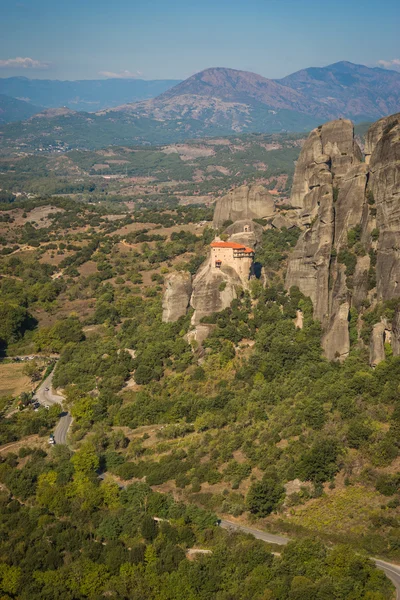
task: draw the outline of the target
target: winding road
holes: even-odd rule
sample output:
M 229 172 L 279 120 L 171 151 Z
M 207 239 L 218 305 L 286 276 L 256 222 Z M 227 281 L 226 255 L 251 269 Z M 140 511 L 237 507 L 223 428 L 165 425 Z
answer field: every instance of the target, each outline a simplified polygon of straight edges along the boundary
M 54 372 L 54 371 L 44 380 L 36 391 L 34 397 L 42 406 L 50 406 L 56 404 L 62 405 L 64 397 L 53 392 L 52 387 L 52 383 Z M 54 437 L 57 444 L 66 444 L 67 433 L 73 417 L 66 411 L 62 412 L 58 423 L 54 431 Z
M 230 531 L 239 531 L 245 533 L 251 534 L 256 538 L 268 543 L 280 545 L 286 545 L 290 540 L 286 537 L 268 533 L 264 531 L 240 525 L 224 519 L 221 519 L 219 526 Z
M 265 531 L 239 524 L 222 518 L 219 526 L 229 531 L 239 531 L 244 533 L 253 535 L 256 539 L 259 539 L 267 543 L 279 545 L 286 545 L 291 539 L 284 536 L 269 533 Z M 42 405 L 51 405 L 57 403 L 62 405 L 64 397 L 53 393 L 52 388 L 53 371 L 42 383 L 36 391 L 35 396 Z M 379 559 L 372 558 L 377 567 L 385 572 L 386 576 L 392 581 L 396 589 L 397 595 L 397 600 L 400 600 L 400 566 L 383 561 Z M 57 425 L 54 433 L 55 439 L 57 444 L 66 444 L 66 440 L 68 429 L 72 421 L 71 415 L 67 412 L 63 412 Z M 126 486 L 117 481 L 117 485 L 123 490 Z M 106 474 L 101 472 L 98 477 L 103 480 Z
M 219 525 L 223 528 L 232 531 L 239 531 L 245 533 L 252 534 L 255 538 L 260 539 L 268 543 L 280 545 L 285 545 L 291 540 L 285 537 L 268 533 L 264 531 L 240 525 L 227 520 L 222 519 Z M 379 559 L 370 558 L 372 559 L 377 567 L 385 572 L 386 576 L 390 579 L 396 588 L 397 596 L 397 600 L 400 600 L 400 566 L 385 562 Z

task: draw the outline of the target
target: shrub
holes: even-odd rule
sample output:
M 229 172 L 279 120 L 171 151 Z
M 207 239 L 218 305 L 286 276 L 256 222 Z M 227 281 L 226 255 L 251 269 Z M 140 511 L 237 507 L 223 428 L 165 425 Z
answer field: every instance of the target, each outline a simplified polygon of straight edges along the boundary
M 270 473 L 266 473 L 261 481 L 252 484 L 246 498 L 247 506 L 251 513 L 259 517 L 266 517 L 277 508 L 284 496 L 285 491 L 283 486 L 277 477 L 276 473 L 272 472 Z
M 399 491 L 400 479 L 400 472 L 395 475 L 385 474 L 380 475 L 377 481 L 375 486 L 377 491 L 382 494 L 386 496 L 391 496 L 395 494 Z

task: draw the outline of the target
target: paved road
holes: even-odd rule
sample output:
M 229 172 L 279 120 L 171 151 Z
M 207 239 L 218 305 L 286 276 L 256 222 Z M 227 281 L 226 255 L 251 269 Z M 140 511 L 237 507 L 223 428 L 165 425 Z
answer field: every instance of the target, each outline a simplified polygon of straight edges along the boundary
M 381 560 L 377 559 L 373 559 L 377 567 L 385 572 L 386 576 L 392 581 L 396 588 L 397 592 L 397 599 L 400 600 L 400 566 L 391 564 Z
M 240 531 L 246 533 L 252 534 L 256 538 L 272 544 L 282 545 L 286 545 L 290 541 L 289 538 L 282 536 L 271 534 L 261 530 L 255 529 L 237 524 L 227 520 L 222 519 L 220 523 L 220 527 L 228 530 L 235 531 Z
M 291 540 L 285 537 L 267 533 L 264 531 L 244 526 L 225 520 L 221 520 L 220 526 L 227 530 L 239 531 L 252 534 L 255 538 L 260 539 L 266 542 L 281 545 L 285 545 Z M 397 594 L 397 600 L 400 600 L 400 566 L 396 565 L 377 559 L 372 559 L 378 568 L 384 571 L 387 577 L 392 581 L 396 588 Z
M 53 371 L 42 383 L 37 390 L 34 397 L 44 406 L 50 406 L 56 404 L 62 405 L 64 397 L 53 392 L 52 387 Z M 61 413 L 60 419 L 55 429 L 54 434 L 55 440 L 57 444 L 66 444 L 66 438 L 69 427 L 72 421 L 71 415 L 66 411 Z

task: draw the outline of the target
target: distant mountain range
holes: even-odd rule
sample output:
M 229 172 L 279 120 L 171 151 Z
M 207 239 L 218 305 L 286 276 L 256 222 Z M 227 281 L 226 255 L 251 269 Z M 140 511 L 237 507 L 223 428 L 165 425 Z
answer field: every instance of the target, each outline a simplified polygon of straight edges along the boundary
M 118 79 L 67 81 L 32 79 L 24 77 L 13 77 L 9 78 L 0 78 L 0 93 L 46 108 L 68 107 L 77 111 L 87 111 L 92 112 L 120 105 L 129 102 L 135 102 L 152 98 L 159 95 L 179 82 L 179 80 L 152 80 L 148 81 L 136 79 Z
M 0 93 L 0 124 L 8 123 L 10 122 L 24 120 L 29 118 L 43 110 L 43 107 L 39 107 L 25 101 L 24 101 Z
M 379 68 L 371 68 L 346 62 L 340 62 L 323 68 L 308 68 L 278 80 L 270 80 L 253 73 L 222 68 L 208 69 L 172 86 L 172 81 L 157 82 L 164 87 L 161 94 L 149 99 L 121 104 L 91 113 L 70 111 L 45 112 L 22 123 L 13 123 L 3 127 L 0 133 L 3 146 L 24 145 L 30 149 L 59 147 L 66 143 L 69 147 L 96 148 L 111 144 L 162 144 L 191 138 L 249 132 L 307 131 L 328 119 L 347 117 L 359 122 L 375 120 L 383 116 L 400 111 L 400 73 Z M 152 94 L 156 88 L 156 82 L 129 82 L 122 80 L 101 81 L 110 93 L 114 86 L 114 98 L 119 98 L 123 84 L 138 83 L 136 94 Z M 49 83 L 92 84 L 96 82 L 51 82 Z

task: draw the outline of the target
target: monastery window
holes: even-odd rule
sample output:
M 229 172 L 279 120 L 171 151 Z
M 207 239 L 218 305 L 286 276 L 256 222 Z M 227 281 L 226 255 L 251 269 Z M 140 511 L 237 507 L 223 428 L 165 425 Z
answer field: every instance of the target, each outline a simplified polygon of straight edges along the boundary
M 215 261 L 215 267 L 217 268 L 221 268 L 222 261 L 218 259 L 218 260 Z

